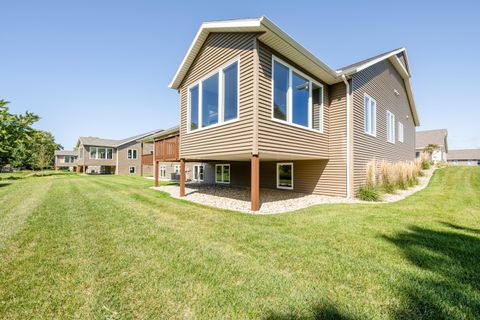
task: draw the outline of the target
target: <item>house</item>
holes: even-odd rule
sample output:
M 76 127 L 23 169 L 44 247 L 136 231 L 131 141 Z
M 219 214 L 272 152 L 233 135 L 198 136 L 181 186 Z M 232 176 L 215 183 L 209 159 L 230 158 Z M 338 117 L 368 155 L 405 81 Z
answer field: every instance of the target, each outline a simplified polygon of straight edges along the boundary
M 154 169 L 154 183 L 156 187 L 159 185 L 159 180 L 179 181 L 180 177 L 180 163 L 179 152 L 180 130 L 179 125 L 148 136 L 139 141 L 145 143 L 154 144 L 153 155 L 146 155 L 142 156 L 149 159 L 144 162 L 153 163 Z M 190 182 L 203 183 L 215 183 L 213 172 L 214 168 L 209 162 L 194 162 L 190 161 L 185 164 L 185 180 Z
M 180 164 L 180 196 L 185 196 L 185 174 L 188 162 L 202 162 L 214 167 L 212 180 L 218 184 L 250 187 L 252 211 L 259 210 L 260 188 L 276 188 L 330 196 L 353 197 L 365 181 L 365 166 L 372 159 L 385 159 L 389 161 L 415 160 L 415 128 L 419 123 L 410 80 L 410 66 L 405 48 L 396 49 L 336 70 L 329 67 L 265 17 L 261 18 L 207 22 L 202 24 L 169 86 L 180 93 L 180 108 L 179 160 Z
M 163 130 L 156 130 L 154 131 L 119 140 L 106 139 L 95 137 L 79 137 L 76 144 L 76 151 L 78 149 L 77 172 L 81 172 L 95 174 L 119 174 L 142 175 L 152 175 L 153 164 L 142 163 L 142 154 L 153 154 L 153 144 L 149 143 L 144 143 L 139 140 L 145 137 Z
M 430 160 L 434 162 L 446 162 L 448 153 L 448 133 L 447 129 L 437 129 L 435 130 L 417 131 L 415 135 L 415 140 L 416 158 L 420 157 L 420 154 L 424 151 L 427 146 L 437 146 L 438 148 L 429 152 Z
M 480 149 L 459 149 L 457 150 L 451 150 L 448 154 L 448 158 L 447 160 L 449 164 L 456 165 L 461 165 L 476 166 L 480 165 Z
M 69 150 L 59 150 L 54 152 L 54 155 L 55 159 L 54 164 L 55 170 L 62 170 L 75 171 L 77 167 L 77 163 L 78 153 L 77 151 Z

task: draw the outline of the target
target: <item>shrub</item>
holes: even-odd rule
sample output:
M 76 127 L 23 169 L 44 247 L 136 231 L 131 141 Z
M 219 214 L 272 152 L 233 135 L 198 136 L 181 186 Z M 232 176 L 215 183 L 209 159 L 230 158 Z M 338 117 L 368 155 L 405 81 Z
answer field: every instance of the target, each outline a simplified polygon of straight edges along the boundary
M 371 160 L 371 161 L 367 163 L 366 170 L 366 186 L 369 187 L 375 187 L 377 184 L 377 175 L 376 173 L 377 169 L 377 165 L 376 160 Z
M 364 186 L 359 189 L 357 194 L 357 198 L 364 201 L 380 201 L 381 199 L 381 194 L 378 188 Z
M 432 162 L 431 164 L 430 155 L 428 152 L 423 151 L 420 155 L 421 162 L 421 166 L 423 170 L 427 170 L 430 169 Z

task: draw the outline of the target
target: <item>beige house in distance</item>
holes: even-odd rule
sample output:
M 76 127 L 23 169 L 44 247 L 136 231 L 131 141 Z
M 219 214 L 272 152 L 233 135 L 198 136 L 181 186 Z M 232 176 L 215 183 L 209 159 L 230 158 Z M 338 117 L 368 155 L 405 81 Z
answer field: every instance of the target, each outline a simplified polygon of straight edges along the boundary
M 153 166 L 142 163 L 142 155 L 147 154 L 152 154 L 153 150 L 153 144 L 149 143 L 144 143 L 139 140 L 145 137 L 163 130 L 156 130 L 154 131 L 119 140 L 106 139 L 95 137 L 79 137 L 76 144 L 76 150 L 78 151 L 77 172 L 81 172 L 93 174 L 118 174 L 141 175 L 152 175 Z
M 480 166 L 480 149 L 459 149 L 457 150 L 450 150 L 449 154 L 448 155 L 448 163 L 454 165 Z
M 438 129 L 434 130 L 416 131 L 416 158 L 420 157 L 420 155 L 428 145 L 437 145 L 439 149 L 433 150 L 430 155 L 431 161 L 436 162 L 446 162 L 448 157 L 448 133 L 447 129 Z
M 76 171 L 77 165 L 78 152 L 77 151 L 69 150 L 57 150 L 59 151 L 55 151 L 54 156 L 55 157 L 54 162 L 55 170 L 61 170 Z
M 211 179 L 217 184 L 250 187 L 252 211 L 259 210 L 261 188 L 285 189 L 305 193 L 346 197 L 353 197 L 365 180 L 365 166 L 372 159 L 394 161 L 415 159 L 415 129 L 419 122 L 410 82 L 410 68 L 406 50 L 402 47 L 336 70 L 329 67 L 265 17 L 261 18 L 207 22 L 202 24 L 169 86 L 180 93 L 180 125 L 178 158 L 180 162 L 180 196 L 185 194 L 185 174 L 190 162 L 205 163 L 214 168 Z

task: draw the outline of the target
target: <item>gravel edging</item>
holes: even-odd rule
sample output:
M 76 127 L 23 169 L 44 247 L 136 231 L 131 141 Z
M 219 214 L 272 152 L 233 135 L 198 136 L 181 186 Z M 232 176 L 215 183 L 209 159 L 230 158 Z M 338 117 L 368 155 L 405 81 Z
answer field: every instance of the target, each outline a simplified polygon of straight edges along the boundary
M 260 193 L 261 195 L 261 205 L 260 210 L 255 212 L 250 210 L 250 194 L 249 189 L 244 187 L 211 185 L 186 184 L 185 189 L 185 197 L 179 198 L 179 185 L 168 185 L 156 187 L 151 187 L 151 189 L 157 190 L 169 193 L 172 197 L 222 209 L 237 211 L 246 213 L 265 214 L 275 214 L 289 212 L 309 207 L 314 205 L 325 204 L 347 203 L 368 204 L 382 204 L 396 202 L 401 200 L 425 188 L 428 184 L 436 168 L 424 171 L 424 176 L 419 178 L 419 184 L 411 188 L 404 190 L 398 190 L 393 194 L 385 194 L 380 202 L 371 202 L 341 197 L 324 196 L 312 194 L 306 194 L 289 191 L 272 189 L 262 189 Z

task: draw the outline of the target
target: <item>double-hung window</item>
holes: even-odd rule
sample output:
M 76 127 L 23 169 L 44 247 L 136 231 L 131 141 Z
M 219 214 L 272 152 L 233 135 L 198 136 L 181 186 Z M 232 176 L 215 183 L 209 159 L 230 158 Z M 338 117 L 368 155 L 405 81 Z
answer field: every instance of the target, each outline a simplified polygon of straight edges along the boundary
M 193 180 L 196 181 L 204 181 L 204 165 L 194 165 L 193 168 Z
M 398 138 L 399 142 L 404 142 L 404 128 L 403 123 L 399 122 L 398 123 Z
M 137 150 L 135 149 L 128 149 L 127 152 L 127 158 L 130 159 L 137 159 Z
M 371 135 L 375 136 L 376 134 L 376 101 L 372 98 L 366 94 L 364 96 L 364 132 Z
M 166 178 L 166 165 L 160 165 L 159 168 L 159 178 L 164 179 Z
M 387 141 L 391 143 L 395 143 L 395 117 L 393 113 L 389 111 L 387 111 Z
M 273 91 L 272 100 L 272 115 L 273 119 L 286 122 L 293 125 L 312 129 L 323 132 L 323 86 L 294 68 L 274 57 L 273 58 L 273 66 L 272 85 Z
M 216 164 L 215 167 L 215 181 L 216 183 L 220 183 L 229 184 L 230 182 L 230 164 Z
M 238 119 L 239 115 L 239 60 L 234 61 L 218 69 L 217 71 L 189 87 L 188 92 L 188 123 L 187 125 L 188 131 L 193 131 L 198 129 L 220 124 Z

